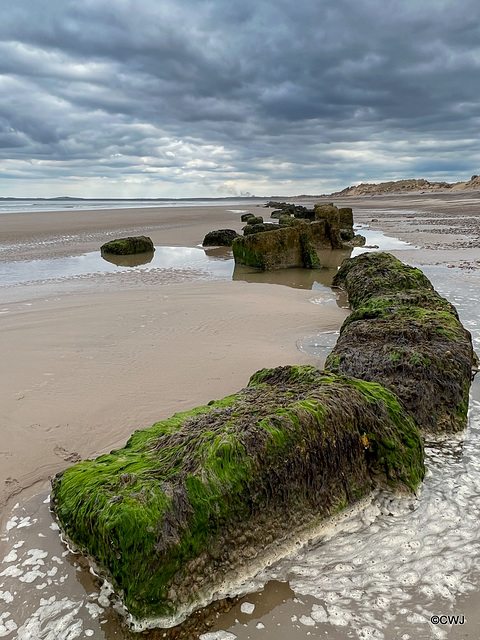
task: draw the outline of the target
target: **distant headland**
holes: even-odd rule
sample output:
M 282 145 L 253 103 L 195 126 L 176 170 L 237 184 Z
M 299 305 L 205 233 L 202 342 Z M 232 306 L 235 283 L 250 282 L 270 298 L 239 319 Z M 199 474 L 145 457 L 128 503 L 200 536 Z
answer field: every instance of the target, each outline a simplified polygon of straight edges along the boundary
M 329 194 L 331 197 L 366 196 L 413 193 L 445 192 L 468 191 L 476 191 L 480 190 L 480 175 L 472 175 L 469 181 L 452 183 L 444 182 L 429 181 L 425 179 L 409 179 L 385 182 L 376 184 L 372 183 L 364 183 L 354 186 L 347 187 L 341 191 Z

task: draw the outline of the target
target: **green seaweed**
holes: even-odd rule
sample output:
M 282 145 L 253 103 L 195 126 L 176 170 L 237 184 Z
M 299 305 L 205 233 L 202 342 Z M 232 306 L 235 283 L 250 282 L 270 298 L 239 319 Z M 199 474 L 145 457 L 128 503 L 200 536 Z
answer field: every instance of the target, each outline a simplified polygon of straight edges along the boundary
M 354 310 L 363 305 L 369 298 L 376 298 L 382 295 L 400 292 L 405 293 L 411 290 L 419 291 L 426 290 L 433 290 L 433 286 L 420 269 L 411 267 L 401 262 L 390 254 L 380 252 L 362 254 L 354 258 L 344 260 L 340 269 L 335 276 L 332 283 L 333 286 L 344 288 L 348 294 L 350 304 Z
M 57 476 L 53 483 L 53 499 L 58 520 L 68 536 L 110 576 L 130 612 L 138 617 L 174 614 L 179 602 L 169 595 L 190 560 L 205 554 L 216 567 L 213 550 L 220 533 L 269 516 L 291 530 L 297 513 L 327 516 L 369 492 L 372 481 L 368 471 L 395 487 L 398 483 L 414 490 L 423 476 L 423 449 L 413 421 L 405 414 L 391 393 L 376 385 L 300 366 L 263 370 L 253 375 L 245 389 L 222 400 L 179 414 L 132 435 L 124 448 L 74 466 Z M 370 445 L 364 446 L 365 433 Z
M 466 410 L 471 373 L 475 360 L 470 334 L 461 324 L 455 307 L 436 292 L 426 277 L 418 270 L 403 264 L 390 254 L 363 254 L 344 263 L 333 281 L 347 291 L 353 311 L 342 325 L 339 339 L 324 365 L 338 374 L 344 374 L 382 383 L 397 395 L 407 411 L 413 415 L 422 429 L 432 431 L 458 431 L 466 427 Z
M 125 255 L 154 252 L 155 248 L 152 240 L 146 236 L 136 236 L 134 237 L 129 237 L 117 239 L 108 242 L 101 246 L 101 253 L 119 255 Z

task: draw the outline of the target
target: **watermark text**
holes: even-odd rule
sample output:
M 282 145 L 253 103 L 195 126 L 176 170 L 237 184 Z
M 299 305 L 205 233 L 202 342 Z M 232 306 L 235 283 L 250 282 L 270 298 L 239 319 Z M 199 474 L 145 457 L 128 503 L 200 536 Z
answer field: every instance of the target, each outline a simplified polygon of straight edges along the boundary
M 435 625 L 456 625 L 460 624 L 461 625 L 465 624 L 466 620 L 464 615 L 433 615 L 430 619 L 431 623 Z

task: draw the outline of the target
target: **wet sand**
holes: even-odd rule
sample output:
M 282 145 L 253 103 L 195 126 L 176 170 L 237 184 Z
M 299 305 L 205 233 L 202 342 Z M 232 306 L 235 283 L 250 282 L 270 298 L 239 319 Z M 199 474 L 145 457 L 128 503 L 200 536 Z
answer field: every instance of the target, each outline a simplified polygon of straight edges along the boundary
M 334 294 L 260 283 L 199 281 L 198 274 L 186 273 L 179 280 L 164 274 L 141 282 L 123 279 L 108 282 L 101 276 L 84 278 L 72 294 L 62 285 L 47 296 L 27 290 L 31 299 L 0 305 L 0 327 L 4 360 L 0 381 L 2 432 L 0 484 L 4 515 L 10 514 L 13 502 L 48 489 L 48 477 L 77 460 L 121 446 L 134 429 L 239 389 L 257 368 L 289 363 L 310 363 L 318 366 L 318 361 L 295 347 L 310 335 L 338 329 L 347 312 L 333 304 Z M 240 603 L 213 628 L 227 631 L 240 640 L 251 638 L 357 637 L 362 638 L 447 637 L 440 627 L 417 633 L 415 616 L 426 612 L 467 614 L 469 626 L 450 628 L 448 637 L 477 637 L 479 628 L 475 573 L 463 591 L 455 587 L 477 566 L 476 517 L 476 472 L 473 466 L 477 427 L 467 434 L 467 471 L 463 472 L 462 444 L 450 468 L 449 459 L 431 450 L 433 474 L 427 482 L 421 502 L 396 513 L 369 511 L 358 521 L 352 521 L 355 542 L 363 551 L 367 583 L 350 594 L 352 605 L 344 604 L 340 585 L 364 579 L 358 553 L 349 564 L 344 564 L 351 547 L 348 536 L 322 554 L 301 553 L 270 578 L 274 581 L 243 599 L 257 606 L 254 615 L 243 614 Z M 460 295 L 470 287 L 470 300 L 475 293 L 480 259 L 480 201 L 475 193 L 438 197 L 431 195 L 334 200 L 336 205 L 354 207 L 355 221 L 409 242 L 413 248 L 391 252 L 410 264 L 431 265 L 430 270 L 449 264 L 449 298 L 456 304 L 456 286 Z M 152 237 L 157 245 L 198 246 L 206 232 L 215 228 L 241 228 L 240 216 L 220 207 L 201 211 L 200 207 L 193 210 L 129 210 L 73 214 L 24 214 L 0 218 L 0 259 L 53 257 L 95 250 L 106 236 L 143 232 Z M 399 590 L 404 573 L 407 580 L 414 574 L 425 578 L 422 589 L 435 588 L 434 578 L 444 590 L 434 596 Z M 408 619 L 398 628 L 398 635 L 381 631 L 404 605 Z M 447 549 L 440 548 L 438 514 L 460 541 L 441 535 Z M 406 565 L 395 566 L 398 549 L 407 549 Z M 435 570 L 435 553 L 443 571 L 431 578 Z M 113 629 L 107 637 L 118 638 L 120 631 Z M 453 576 L 457 581 L 446 596 Z M 322 562 L 329 568 L 322 578 Z M 232 638 L 221 631 L 216 638 Z M 380 536 L 391 527 L 391 537 Z
M 163 270 L 159 273 L 101 275 L 14 288 L 18 302 L 0 305 L 3 364 L 0 376 L 0 399 L 3 423 L 0 454 L 0 506 L 5 507 L 9 498 L 38 483 L 44 487 L 49 477 L 67 464 L 121 445 L 134 429 L 145 427 L 174 413 L 240 389 L 257 368 L 290 363 L 319 363 L 296 348 L 296 342 L 316 333 L 337 330 L 347 312 L 334 306 L 311 304 L 319 296 L 308 291 L 267 284 L 236 282 L 201 282 L 202 273 Z M 2 214 L 0 220 L 0 261 L 47 259 L 97 250 L 106 239 L 128 234 L 148 233 L 157 245 L 196 247 L 208 231 L 218 228 L 241 230 L 240 212 L 231 206 L 126 209 Z M 337 199 L 336 205 L 353 207 L 356 222 L 409 242 L 413 248 L 392 253 L 413 264 L 446 264 L 472 270 L 480 268 L 480 201 L 478 193 L 446 194 Z M 249 210 L 268 218 L 270 211 L 255 204 Z
M 334 294 L 324 294 L 331 305 L 318 304 L 323 294 L 276 285 L 239 282 L 203 282 L 195 272 L 181 275 L 165 271 L 137 280 L 123 274 L 108 279 L 101 275 L 82 278 L 72 295 L 69 281 L 59 284 L 53 293 L 48 285 L 15 288 L 28 297 L 20 302 L 0 305 L 3 365 L 0 375 L 0 401 L 2 420 L 0 454 L 0 504 L 5 515 L 10 498 L 24 498 L 47 487 L 49 477 L 77 460 L 92 457 L 122 445 L 135 429 L 149 427 L 153 422 L 236 391 L 247 383 L 249 376 L 259 368 L 292 363 L 319 362 L 296 349 L 296 341 L 318 332 L 336 330 L 348 312 L 334 304 Z M 125 230 L 151 232 L 155 216 L 161 216 L 156 238 L 174 246 L 200 243 L 208 230 L 229 226 L 241 228 L 240 216 L 219 207 L 207 210 L 194 206 L 187 210 L 122 210 L 109 212 L 18 214 L 1 216 L 2 240 L 23 239 L 22 257 L 51 256 L 65 250 L 81 252 L 89 249 L 108 233 L 117 237 Z M 57 247 L 55 239 L 69 237 L 64 247 Z M 45 244 L 26 249 L 39 236 Z M 1 255 L 12 255 L 13 248 L 6 248 Z
M 207 207 L 201 206 L 179 207 L 155 207 L 132 209 L 76 210 L 44 212 L 32 212 L 9 214 L 2 214 L 0 218 L 0 260 L 28 260 L 59 257 L 97 250 L 101 244 L 116 237 L 145 234 L 152 238 L 155 245 L 176 246 L 195 246 L 201 243 L 206 233 L 214 229 L 231 228 L 239 232 L 244 225 L 240 220 L 240 214 L 230 212 L 229 207 L 214 205 Z M 254 205 L 247 211 L 264 213 L 269 212 Z

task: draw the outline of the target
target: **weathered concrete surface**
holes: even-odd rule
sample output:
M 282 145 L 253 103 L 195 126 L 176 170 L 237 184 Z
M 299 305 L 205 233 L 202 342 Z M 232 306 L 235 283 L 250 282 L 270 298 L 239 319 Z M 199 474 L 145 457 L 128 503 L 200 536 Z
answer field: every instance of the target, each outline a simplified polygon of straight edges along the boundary
M 340 212 L 338 208 L 332 204 L 318 204 L 314 206 L 315 216 L 315 220 L 324 220 L 326 224 L 326 230 L 327 236 L 333 249 L 340 249 L 343 245 L 340 233 Z
M 416 420 L 423 430 L 434 432 L 462 430 L 466 425 L 472 370 L 477 360 L 473 350 L 470 333 L 462 326 L 454 306 L 435 292 L 431 283 L 420 270 L 407 266 L 387 253 L 367 253 L 344 261 L 332 284 L 341 287 L 347 292 L 353 312 L 344 323 L 336 345 L 326 362 L 326 367 L 337 373 L 379 382 L 394 392 L 406 409 Z
M 290 226 L 236 238 L 232 246 L 235 262 L 263 270 L 272 270 L 296 267 L 317 268 L 321 266 L 317 255 L 310 241 L 310 234 L 302 231 L 302 227 Z
M 158 618 L 157 625 L 167 627 L 182 621 L 191 611 L 210 602 L 223 581 L 236 580 L 246 569 L 259 568 L 280 542 L 367 495 L 375 485 L 402 486 L 414 491 L 424 474 L 422 442 L 413 420 L 404 412 L 393 395 L 379 385 L 322 372 L 310 367 L 284 367 L 256 372 L 245 389 L 222 400 L 173 417 L 134 434 L 124 448 L 93 460 L 82 462 L 57 475 L 53 482 L 52 503 L 62 530 L 85 555 L 90 556 L 113 583 L 130 613 L 139 618 Z
M 262 233 L 266 231 L 273 231 L 279 228 L 277 224 L 271 223 L 267 223 L 263 222 L 265 223 L 260 223 L 248 224 L 243 228 L 244 236 L 246 236 L 257 233 Z

